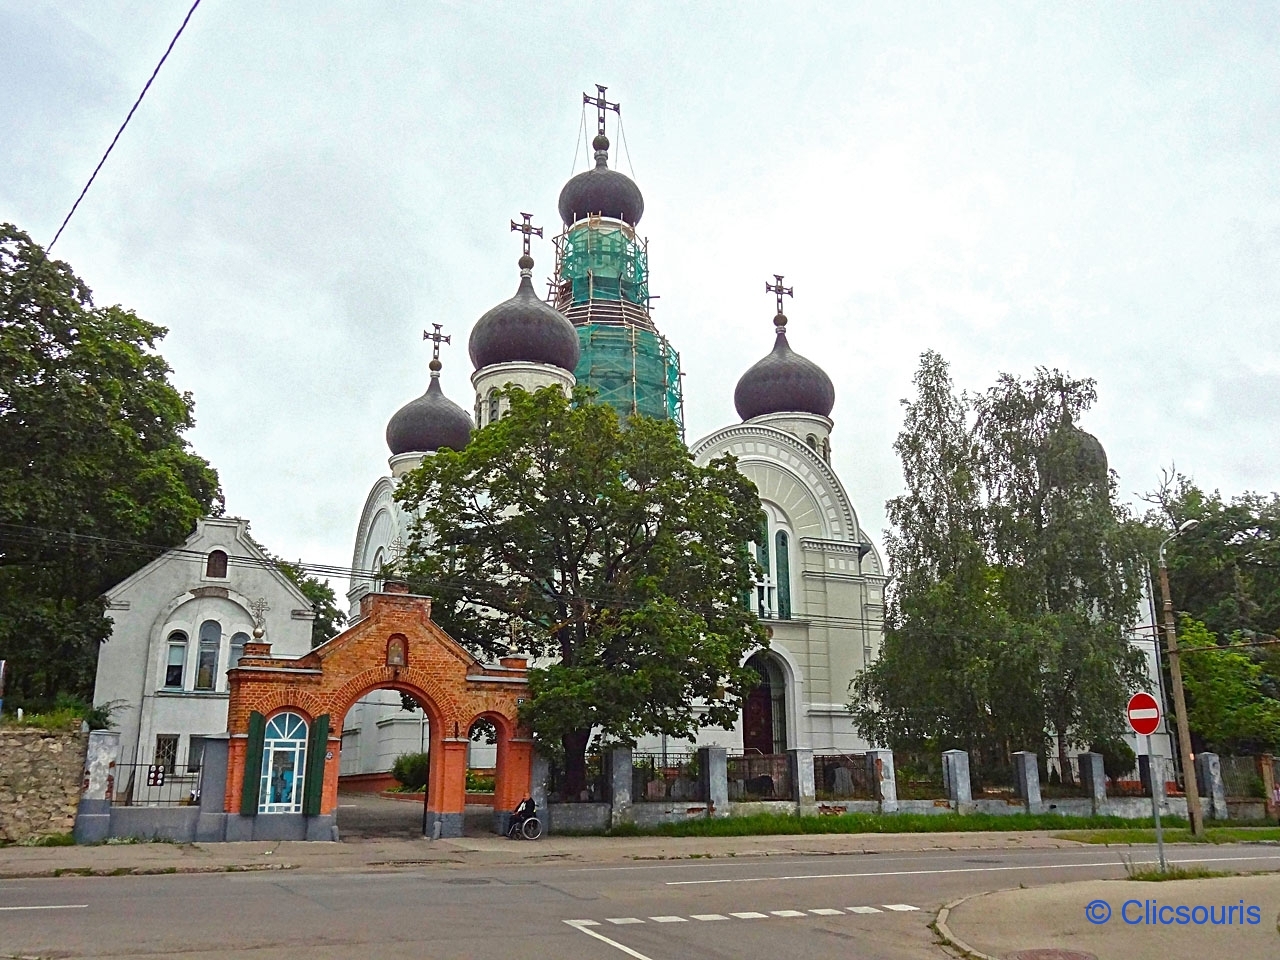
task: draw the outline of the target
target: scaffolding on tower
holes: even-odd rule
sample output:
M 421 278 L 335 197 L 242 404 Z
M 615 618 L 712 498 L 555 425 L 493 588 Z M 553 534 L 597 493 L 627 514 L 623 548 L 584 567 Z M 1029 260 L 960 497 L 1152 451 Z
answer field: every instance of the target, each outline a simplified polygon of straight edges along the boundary
M 577 327 L 582 355 L 575 371 L 577 381 L 598 390 L 599 398 L 624 414 L 637 414 L 674 421 L 684 436 L 682 387 L 679 355 L 667 339 L 658 332 L 649 314 L 647 242 L 637 237 L 629 224 L 608 218 L 590 217 L 572 225 L 556 238 L 556 279 L 552 281 L 550 303 Z

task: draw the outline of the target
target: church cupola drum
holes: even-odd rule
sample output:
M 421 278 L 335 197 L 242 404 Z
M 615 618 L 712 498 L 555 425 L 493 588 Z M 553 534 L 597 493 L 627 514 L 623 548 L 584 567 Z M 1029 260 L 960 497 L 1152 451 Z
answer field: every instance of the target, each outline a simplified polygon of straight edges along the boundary
M 638 236 L 635 228 L 644 211 L 643 195 L 628 176 L 608 166 L 609 139 L 606 134 L 606 116 L 611 111 L 620 118 L 620 104 L 606 100 L 606 88 L 598 84 L 595 96 L 583 93 L 583 103 L 597 109 L 597 134 L 592 142 L 596 166 L 571 178 L 561 191 L 558 207 L 565 230 L 556 240 L 557 261 L 551 296 L 557 310 L 575 326 L 582 353 L 574 372 L 576 380 L 597 390 L 600 400 L 610 404 L 624 416 L 636 414 L 674 421 L 684 430 L 679 355 L 657 330 L 651 318 L 647 242 Z

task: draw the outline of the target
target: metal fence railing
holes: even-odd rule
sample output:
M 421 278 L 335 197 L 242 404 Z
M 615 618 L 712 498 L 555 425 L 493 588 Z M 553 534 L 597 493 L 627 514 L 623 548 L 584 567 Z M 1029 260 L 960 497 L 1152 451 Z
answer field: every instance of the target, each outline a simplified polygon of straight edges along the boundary
M 1088 792 L 1083 782 L 1078 756 L 1067 756 L 1065 766 L 1059 756 L 1047 757 L 1045 769 L 1041 773 L 1041 782 L 1040 787 L 1042 797 L 1054 799 L 1063 798 L 1083 798 L 1088 796 Z
M 903 752 L 895 751 L 894 755 L 897 795 L 900 800 L 932 800 L 945 799 L 948 795 L 943 781 L 942 760 L 940 754 L 923 752 Z
M 1107 797 L 1117 798 L 1132 797 L 1144 797 L 1148 794 L 1137 767 L 1129 772 L 1115 778 L 1105 778 L 1105 792 Z
M 159 763 L 153 762 L 116 765 L 112 806 L 178 806 L 198 803 L 200 791 L 200 769 L 198 761 L 193 765 L 161 756 Z
M 1255 757 L 1220 757 L 1221 771 L 1226 797 L 1234 799 L 1265 799 L 1263 782 L 1258 769 L 1258 763 Z
M 862 799 L 876 799 L 876 789 L 864 754 L 818 755 L 813 756 L 814 780 L 817 800 Z
M 634 802 L 645 802 L 670 800 L 705 802 L 707 799 L 698 764 L 698 753 L 692 752 L 663 751 L 648 753 L 632 753 L 632 798 Z
M 728 795 L 730 800 L 790 800 L 794 799 L 789 767 L 789 758 L 787 754 L 761 755 L 752 755 L 727 756 Z
M 570 791 L 562 764 L 551 764 L 547 788 L 549 802 L 562 803 L 593 802 L 606 802 L 610 799 L 607 779 L 604 774 L 604 768 L 601 754 L 591 753 L 586 756 L 586 769 L 585 784 L 580 790 Z

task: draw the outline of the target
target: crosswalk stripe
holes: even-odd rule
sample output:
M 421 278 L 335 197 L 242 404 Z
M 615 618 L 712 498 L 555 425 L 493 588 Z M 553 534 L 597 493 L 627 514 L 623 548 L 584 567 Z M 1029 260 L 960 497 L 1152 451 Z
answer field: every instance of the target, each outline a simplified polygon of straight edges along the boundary
M 768 918 L 768 915 L 760 912 L 749 911 L 747 912 L 740 912 L 732 913 L 731 916 L 742 919 L 749 919 Z
M 639 924 L 644 923 L 643 919 L 632 917 L 624 917 L 620 918 L 606 918 L 609 923 L 616 925 Z
M 842 916 L 844 911 L 828 908 L 819 908 L 817 909 L 810 909 L 808 912 L 812 914 L 823 916 Z
M 787 918 L 804 917 L 806 913 L 796 910 L 782 910 L 778 911 L 770 911 L 775 916 Z
M 856 906 L 848 908 L 850 913 L 859 914 L 877 914 L 882 912 L 880 909 L 872 906 Z
M 692 919 L 702 921 L 709 921 L 726 920 L 729 918 L 722 914 L 716 914 L 705 914 L 691 915 Z
M 913 905 L 905 904 L 885 904 L 884 907 L 889 910 L 900 912 L 915 911 L 919 909 Z
M 685 917 L 675 916 L 654 916 L 649 918 L 651 920 L 657 923 L 669 923 L 688 922 Z

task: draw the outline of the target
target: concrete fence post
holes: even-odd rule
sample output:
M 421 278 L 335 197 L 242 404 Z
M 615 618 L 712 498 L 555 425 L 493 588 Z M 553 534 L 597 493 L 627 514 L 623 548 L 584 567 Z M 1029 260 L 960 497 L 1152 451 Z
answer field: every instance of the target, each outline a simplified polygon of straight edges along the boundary
M 894 762 L 892 750 L 876 749 L 867 751 L 866 759 L 869 778 L 873 787 L 875 799 L 879 801 L 881 813 L 893 813 L 898 811 L 898 803 Z
M 77 843 L 98 843 L 110 836 L 110 814 L 115 785 L 116 766 L 118 762 L 120 734 L 114 731 L 96 730 L 89 733 L 87 742 L 81 793 L 73 829 L 73 837 Z
M 227 769 L 229 758 L 230 734 L 222 734 L 205 738 L 201 760 L 199 805 L 200 811 L 197 818 L 195 838 L 197 842 L 218 842 L 226 839 L 228 814 L 225 809 Z
M 1216 820 L 1227 820 L 1229 815 L 1226 802 L 1225 785 L 1222 776 L 1220 756 L 1215 753 L 1203 752 L 1196 755 L 1195 760 L 1196 776 L 1204 806 L 1204 812 L 1207 819 Z
M 814 773 L 813 752 L 811 748 L 794 748 L 787 751 L 789 771 L 792 787 L 792 799 L 797 802 L 799 815 L 816 814 L 816 793 Z
M 969 769 L 969 756 L 966 751 L 955 749 L 943 751 L 944 782 L 948 791 L 948 797 L 954 810 L 959 813 L 970 813 L 973 808 L 972 792 Z
M 609 783 L 610 803 L 610 826 L 614 827 L 632 821 L 632 799 L 633 765 L 632 747 L 626 746 L 616 746 L 607 751 L 605 761 Z
M 1019 751 L 1012 754 L 1015 775 L 1017 794 L 1022 800 L 1026 812 L 1032 814 L 1042 812 L 1042 801 L 1038 768 L 1038 755 L 1030 751 Z
M 719 746 L 707 746 L 698 748 L 699 774 L 710 817 L 728 817 L 730 812 L 727 783 L 727 748 Z
M 1277 819 L 1280 815 L 1280 795 L 1277 791 L 1274 757 L 1268 753 L 1257 758 L 1258 771 L 1263 785 L 1265 804 L 1265 816 L 1269 819 Z
M 1096 753 L 1081 753 L 1079 757 L 1079 769 L 1081 781 L 1090 798 L 1094 815 L 1105 815 L 1107 811 L 1106 782 L 1103 755 Z

